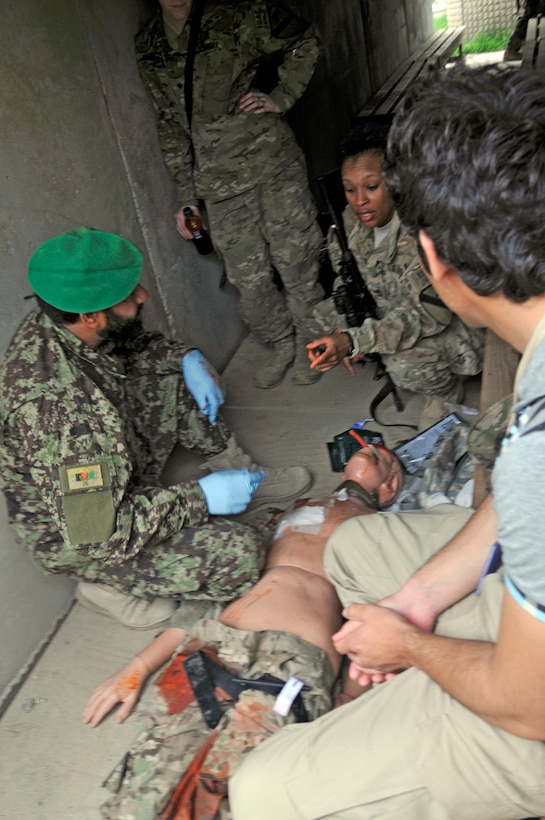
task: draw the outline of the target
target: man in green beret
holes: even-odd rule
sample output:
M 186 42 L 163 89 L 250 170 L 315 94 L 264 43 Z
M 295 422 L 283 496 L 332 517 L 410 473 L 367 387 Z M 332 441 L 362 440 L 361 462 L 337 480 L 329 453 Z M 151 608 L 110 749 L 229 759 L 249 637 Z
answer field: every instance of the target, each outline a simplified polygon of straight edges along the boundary
M 63 573 L 78 580 L 77 597 L 83 603 L 135 628 L 148 628 L 169 618 L 180 599 L 228 601 L 246 591 L 257 580 L 264 560 L 265 542 L 253 528 L 221 516 L 240 514 L 252 500 L 255 505 L 289 501 L 307 490 L 312 480 L 307 468 L 293 467 L 282 470 L 258 467 L 240 447 L 218 413 L 223 397 L 218 374 L 197 349 L 143 329 L 140 314 L 148 295 L 140 282 L 143 258 L 137 248 L 121 236 L 81 227 L 47 241 L 34 252 L 29 262 L 29 281 L 39 304 L 23 321 L 10 344 L 0 371 L 0 485 L 7 499 L 9 521 L 35 561 L 47 573 Z M 167 460 L 177 444 L 203 453 L 211 472 L 198 480 L 164 486 L 160 480 Z

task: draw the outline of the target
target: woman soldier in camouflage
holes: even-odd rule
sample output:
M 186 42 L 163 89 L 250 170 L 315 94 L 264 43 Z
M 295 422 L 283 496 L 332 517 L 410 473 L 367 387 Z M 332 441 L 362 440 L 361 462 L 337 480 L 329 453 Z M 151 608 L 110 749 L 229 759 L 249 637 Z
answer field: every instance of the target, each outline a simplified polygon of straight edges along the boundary
M 353 375 L 350 361 L 369 354 L 379 354 L 395 385 L 413 392 L 426 394 L 426 401 L 419 424 L 421 430 L 440 420 L 444 401 L 460 402 L 463 395 L 462 378 L 480 372 L 482 364 L 483 333 L 468 328 L 440 301 L 421 268 L 415 243 L 403 230 L 384 182 L 381 166 L 388 132 L 381 124 L 355 127 L 342 143 L 342 181 L 348 205 L 343 216 L 349 246 L 364 280 L 376 303 L 376 318 L 367 318 L 360 327 L 347 327 L 338 313 L 333 299 L 326 300 L 314 309 L 308 328 L 314 335 L 323 334 L 308 345 L 312 369 L 325 373 L 344 359 Z M 339 266 L 340 254 L 336 239 L 332 236 L 329 247 L 335 268 Z

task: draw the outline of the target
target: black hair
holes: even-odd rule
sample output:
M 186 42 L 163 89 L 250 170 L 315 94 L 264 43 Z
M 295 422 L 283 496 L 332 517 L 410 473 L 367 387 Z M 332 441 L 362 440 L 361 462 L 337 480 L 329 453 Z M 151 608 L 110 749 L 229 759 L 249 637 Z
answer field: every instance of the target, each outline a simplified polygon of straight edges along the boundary
M 42 298 L 35 294 L 39 309 L 50 318 L 55 324 L 60 326 L 73 324 L 78 321 L 80 314 L 61 310 L 44 301 Z
M 545 292 L 545 87 L 539 72 L 527 72 L 511 66 L 488 66 L 471 69 L 432 70 L 415 84 L 405 97 L 391 127 L 384 163 L 386 183 L 404 227 L 416 240 L 421 229 L 433 240 L 439 258 L 454 269 L 467 286 L 480 296 L 500 292 L 511 301 L 520 302 Z
M 341 142 L 340 148 L 341 160 L 343 163 L 346 159 L 350 159 L 369 151 L 374 151 L 382 155 L 386 152 L 388 132 L 389 125 L 379 120 L 367 120 L 358 123 L 347 133 Z

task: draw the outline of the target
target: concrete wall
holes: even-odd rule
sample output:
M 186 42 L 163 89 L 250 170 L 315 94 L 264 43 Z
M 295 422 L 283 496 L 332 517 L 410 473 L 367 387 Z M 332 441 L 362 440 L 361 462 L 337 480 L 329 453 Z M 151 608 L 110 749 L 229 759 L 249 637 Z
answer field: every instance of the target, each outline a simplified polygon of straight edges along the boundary
M 221 369 L 236 349 L 244 330 L 237 317 L 235 291 L 217 289 L 222 272 L 217 257 L 202 257 L 174 232 L 172 215 L 178 206 L 171 181 L 161 159 L 152 113 L 134 65 L 133 36 L 150 14 L 150 4 L 129 0 L 92 0 L 47 0 L 47 11 L 40 0 L 5 1 L 2 31 L 2 102 L 0 122 L 0 175 L 4 183 L 0 209 L 0 275 L 3 297 L 0 303 L 0 356 L 31 303 L 22 298 L 30 292 L 25 275 L 28 257 L 40 242 L 80 224 L 123 234 L 141 249 L 145 258 L 144 282 L 153 295 L 146 307 L 148 323 L 192 341 Z M 0 508 L 0 617 L 4 625 L 3 650 L 0 654 L 0 691 L 7 687 L 47 634 L 72 597 L 74 583 L 38 573 L 8 529 L 3 499 Z
M 218 290 L 222 269 L 215 256 L 202 258 L 174 232 L 172 215 L 178 207 L 174 187 L 161 160 L 152 113 L 134 64 L 133 37 L 155 6 L 155 0 L 47 0 L 4 0 L 1 43 L 0 174 L 4 184 L 0 213 L 0 280 L 3 296 L 0 306 L 0 356 L 31 304 L 23 299 L 29 291 L 26 279 L 27 258 L 41 242 L 74 226 L 85 225 L 123 234 L 141 249 L 145 257 L 144 282 L 153 295 L 146 307 L 149 324 L 196 344 L 220 370 L 228 363 L 245 331 L 236 313 L 236 295 L 232 289 Z M 369 2 L 310 0 L 298 3 L 302 12 L 319 23 L 326 48 L 310 90 L 291 115 L 293 126 L 308 155 L 311 176 L 329 170 L 337 161 L 337 144 L 355 114 L 408 51 L 432 33 L 431 0 Z M 0 670 L 0 706 L 5 702 L 28 661 L 34 656 L 72 600 L 73 582 L 44 576 L 35 569 L 7 526 L 5 506 L 0 501 L 0 617 L 4 626 Z
M 447 22 L 449 26 L 455 26 L 466 25 L 464 36 L 465 40 L 472 40 L 477 33 L 486 31 L 494 33 L 507 29 L 513 28 L 517 16 L 515 0 L 446 0 Z
M 305 152 L 311 180 L 337 167 L 339 163 L 338 147 L 340 140 L 351 126 L 353 119 L 367 101 L 395 70 L 399 64 L 434 32 L 432 0 L 343 0 L 337 3 L 330 0 L 300 0 L 297 4 L 302 14 L 316 23 L 323 39 L 323 53 L 314 76 L 304 96 L 293 108 L 289 120 Z

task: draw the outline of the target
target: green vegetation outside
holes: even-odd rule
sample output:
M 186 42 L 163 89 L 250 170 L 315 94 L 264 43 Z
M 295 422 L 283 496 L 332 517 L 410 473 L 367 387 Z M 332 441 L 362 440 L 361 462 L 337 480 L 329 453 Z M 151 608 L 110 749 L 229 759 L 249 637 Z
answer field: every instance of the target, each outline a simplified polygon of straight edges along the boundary
M 488 31 L 477 33 L 474 38 L 470 41 L 463 43 L 463 52 L 468 53 L 474 53 L 497 52 L 504 50 L 512 30 L 511 28 L 497 32 L 488 32 Z
M 498 32 L 492 32 L 486 31 L 477 33 L 471 41 L 463 42 L 462 49 L 464 53 L 481 53 L 501 51 L 505 48 L 512 29 L 506 29 Z M 434 17 L 435 30 L 443 29 L 448 27 L 446 11 Z

